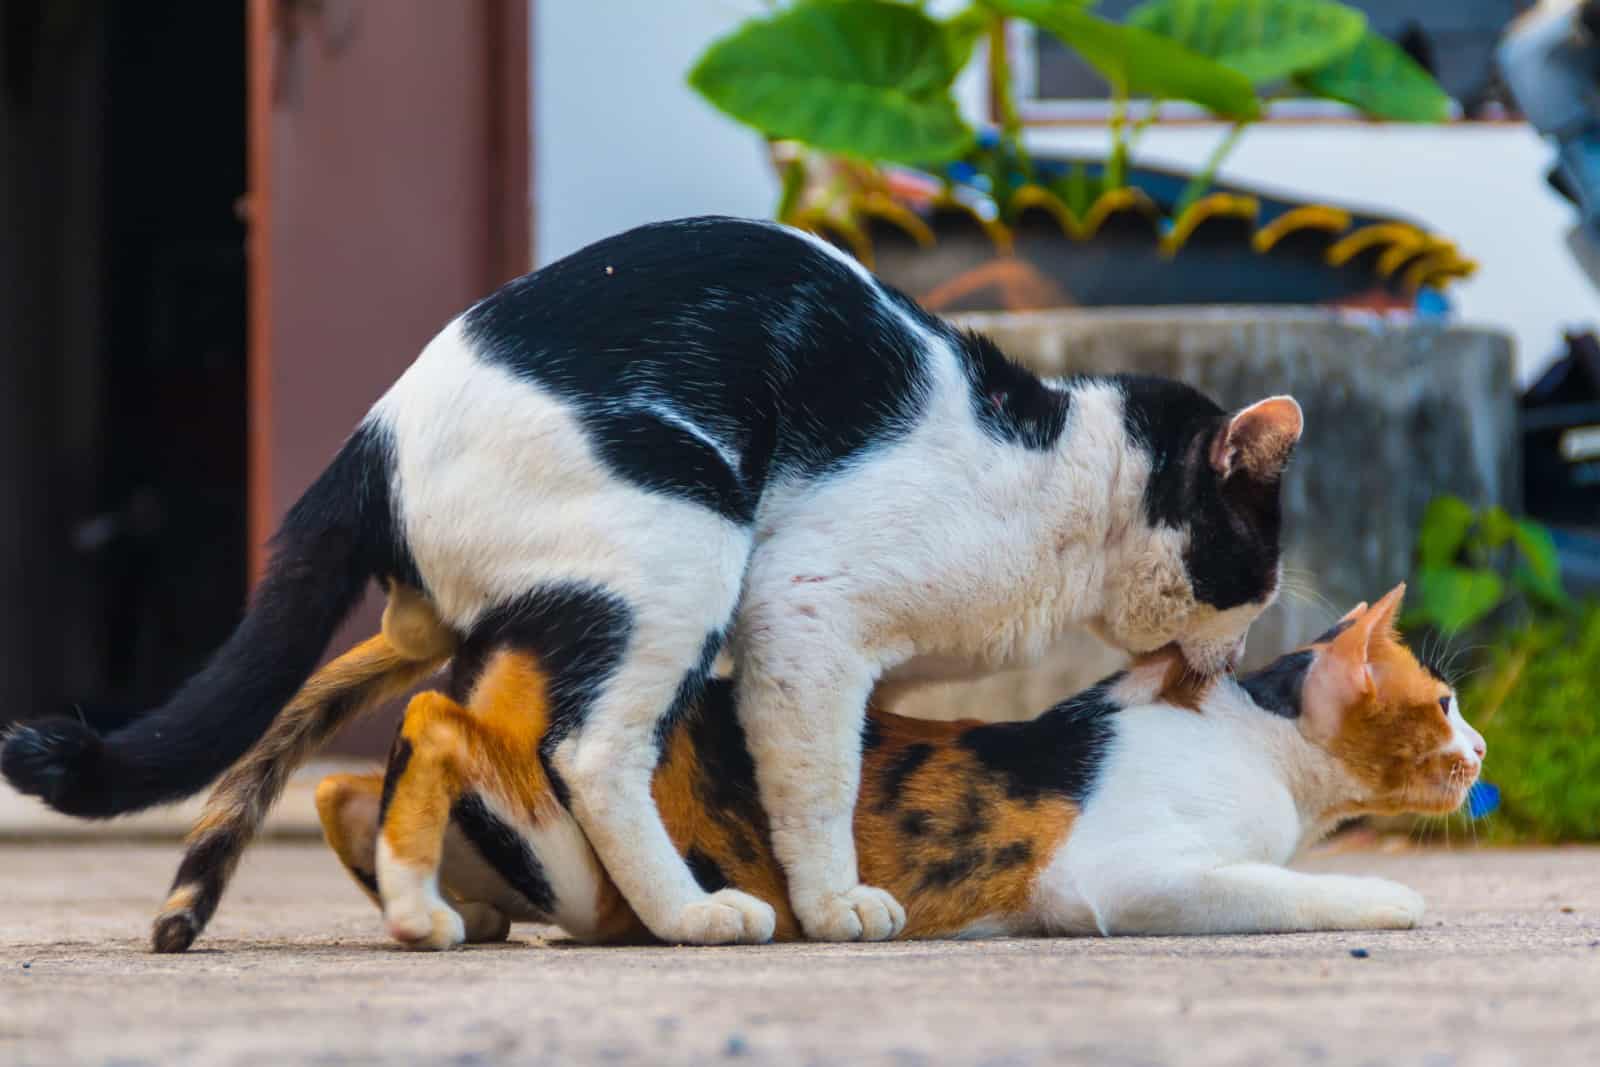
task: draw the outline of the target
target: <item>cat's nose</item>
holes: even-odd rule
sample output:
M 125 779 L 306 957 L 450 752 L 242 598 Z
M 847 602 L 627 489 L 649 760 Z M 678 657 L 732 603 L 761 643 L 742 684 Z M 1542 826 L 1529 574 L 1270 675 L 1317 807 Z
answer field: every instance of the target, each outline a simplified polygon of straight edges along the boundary
M 1486 756 L 1486 744 L 1481 736 L 1475 739 L 1472 745 L 1473 751 L 1481 762 Z

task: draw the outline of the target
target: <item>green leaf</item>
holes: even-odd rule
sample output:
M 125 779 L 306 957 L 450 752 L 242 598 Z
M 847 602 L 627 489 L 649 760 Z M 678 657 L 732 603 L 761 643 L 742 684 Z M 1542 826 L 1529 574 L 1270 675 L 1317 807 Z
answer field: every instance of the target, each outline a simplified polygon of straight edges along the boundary
M 1153 32 L 1109 21 L 1080 10 L 1075 3 L 1052 0 L 985 0 L 991 7 L 1034 23 L 1074 49 L 1121 94 L 1193 101 L 1225 117 L 1244 120 L 1260 116 L 1260 104 L 1247 77 Z
M 1562 584 L 1558 551 L 1550 531 L 1544 525 L 1528 520 L 1512 520 L 1512 537 L 1522 561 L 1513 572 L 1513 582 L 1531 597 L 1546 606 L 1565 610 L 1573 605 Z
M 1485 549 L 1495 549 L 1507 543 L 1516 535 L 1516 524 L 1510 514 L 1500 507 L 1494 506 L 1485 510 L 1479 517 L 1479 536 Z
M 1446 633 L 1459 632 L 1484 618 L 1500 604 L 1505 594 L 1504 582 L 1495 572 L 1450 566 L 1418 568 L 1414 581 L 1414 612 Z
M 1539 577 L 1552 580 L 1559 580 L 1560 573 L 1559 554 L 1553 538 L 1548 528 L 1531 520 L 1524 519 L 1512 521 L 1512 536 L 1519 552 L 1528 565 Z
M 1451 116 L 1452 100 L 1431 76 L 1398 46 L 1369 29 L 1351 52 L 1318 69 L 1300 73 L 1295 80 L 1302 88 L 1316 95 L 1350 104 L 1371 117 L 1405 122 L 1443 122 Z
M 1475 517 L 1472 508 L 1458 497 L 1443 495 L 1431 500 L 1423 516 L 1417 539 L 1418 562 L 1425 567 L 1442 567 L 1453 563 L 1462 548 L 1473 525 Z
M 1276 82 L 1297 73 L 1323 67 L 1354 49 L 1363 35 L 1367 20 L 1361 12 L 1330 0 L 1150 0 L 1129 13 L 1127 23 L 1174 40 L 1247 76 L 1255 84 Z
M 948 55 L 948 62 L 953 70 L 959 73 L 969 62 L 976 43 L 987 31 L 990 16 L 979 6 L 974 4 L 941 23 Z
M 810 0 L 765 18 L 748 21 L 731 35 L 713 43 L 689 74 L 689 83 L 716 107 L 772 138 L 796 139 L 817 148 L 862 159 L 922 163 L 952 159 L 968 149 L 973 138 L 949 91 L 960 68 L 946 27 L 911 6 L 874 0 Z

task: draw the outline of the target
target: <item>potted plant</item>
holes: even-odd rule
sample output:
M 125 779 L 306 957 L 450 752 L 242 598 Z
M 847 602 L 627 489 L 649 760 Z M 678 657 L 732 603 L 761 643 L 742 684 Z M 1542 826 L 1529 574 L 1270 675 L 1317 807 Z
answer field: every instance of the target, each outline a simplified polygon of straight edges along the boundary
M 1334 0 L 1148 0 L 1120 23 L 1093 14 L 1091 0 L 974 0 L 948 18 L 935 19 L 918 4 L 880 0 L 804 0 L 753 20 L 708 48 L 690 73 L 690 84 L 715 106 L 769 138 L 783 180 L 777 218 L 829 238 L 938 311 L 1066 306 L 1195 303 L 1363 303 L 1410 306 L 1417 291 L 1469 273 L 1474 266 L 1449 242 L 1408 221 L 1213 187 L 1217 169 L 1272 98 L 1289 90 L 1340 101 L 1375 119 L 1434 123 L 1450 116 L 1452 103 L 1431 77 L 1397 46 L 1367 28 L 1362 12 Z M 1007 55 L 1009 21 L 1022 20 L 1060 39 L 1102 75 L 1111 88 L 1108 153 L 1099 160 L 1035 158 L 1024 146 Z M 1196 103 L 1230 125 L 1205 166 L 1191 176 L 1138 167 L 1131 160 L 1165 100 Z M 985 49 L 998 129 L 974 131 L 961 116 L 950 89 L 981 45 Z M 1139 118 L 1129 118 L 1133 98 L 1149 101 Z

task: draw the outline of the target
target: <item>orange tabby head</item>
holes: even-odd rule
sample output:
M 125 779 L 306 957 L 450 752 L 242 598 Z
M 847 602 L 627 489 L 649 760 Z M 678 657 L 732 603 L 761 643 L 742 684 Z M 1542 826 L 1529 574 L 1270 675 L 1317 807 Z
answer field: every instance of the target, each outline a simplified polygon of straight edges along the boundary
M 1361 604 L 1310 649 L 1314 658 L 1306 672 L 1299 720 L 1303 735 L 1333 755 L 1361 787 L 1360 810 L 1373 813 L 1450 812 L 1459 807 L 1480 771 L 1485 752 L 1484 740 L 1462 717 L 1453 689 L 1412 654 L 1395 631 L 1394 620 L 1405 592 L 1403 583 L 1370 608 Z

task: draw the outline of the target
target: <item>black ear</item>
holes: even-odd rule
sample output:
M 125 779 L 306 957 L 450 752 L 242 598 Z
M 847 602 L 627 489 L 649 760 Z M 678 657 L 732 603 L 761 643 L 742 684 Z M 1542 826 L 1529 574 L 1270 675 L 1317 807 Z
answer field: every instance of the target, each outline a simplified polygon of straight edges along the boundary
M 1210 461 L 1214 470 L 1224 479 L 1242 470 L 1257 481 L 1273 481 L 1279 478 L 1303 430 L 1303 414 L 1297 402 L 1291 396 L 1283 395 L 1261 400 L 1237 412 L 1215 436 L 1210 447 Z

